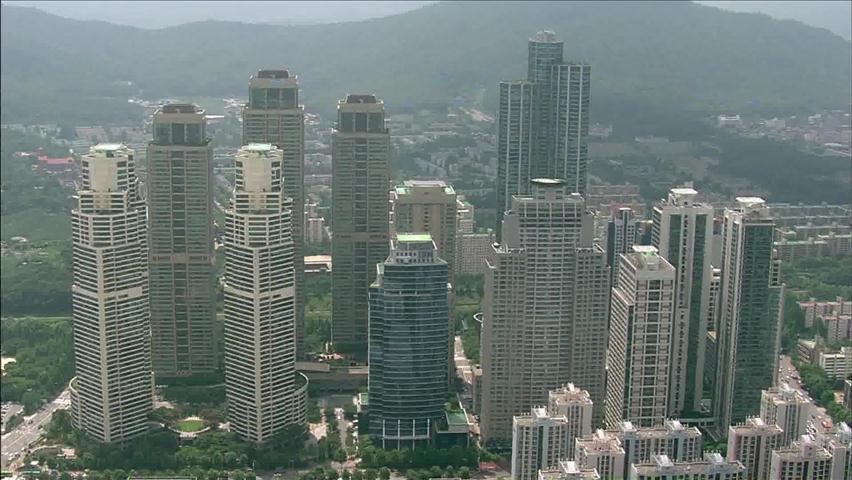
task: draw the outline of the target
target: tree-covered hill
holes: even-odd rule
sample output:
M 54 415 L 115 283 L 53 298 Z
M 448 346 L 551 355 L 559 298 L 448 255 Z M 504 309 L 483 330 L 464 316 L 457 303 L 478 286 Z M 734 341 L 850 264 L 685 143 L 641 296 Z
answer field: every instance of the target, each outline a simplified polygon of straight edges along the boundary
M 755 110 L 794 111 L 850 106 L 852 44 L 828 32 L 793 21 L 777 21 L 763 15 L 727 12 L 687 2 L 442 2 L 399 15 L 357 22 L 304 26 L 253 25 L 231 22 L 200 22 L 157 30 L 146 30 L 100 22 L 68 20 L 25 7 L 2 6 L 2 121 L 100 118 L 106 108 L 113 119 L 133 114 L 126 103 L 127 95 L 141 91 L 145 97 L 245 95 L 247 77 L 259 67 L 287 66 L 301 77 L 304 102 L 311 111 L 332 112 L 337 98 L 354 91 L 371 91 L 384 98 L 389 109 L 397 111 L 421 105 L 448 103 L 453 97 L 485 91 L 487 104 L 492 105 L 498 80 L 525 76 L 527 38 L 539 29 L 554 29 L 565 42 L 566 57 L 590 62 L 593 66 L 593 112 L 604 120 L 618 117 L 620 110 L 652 106 L 664 112 L 671 109 L 710 112 Z

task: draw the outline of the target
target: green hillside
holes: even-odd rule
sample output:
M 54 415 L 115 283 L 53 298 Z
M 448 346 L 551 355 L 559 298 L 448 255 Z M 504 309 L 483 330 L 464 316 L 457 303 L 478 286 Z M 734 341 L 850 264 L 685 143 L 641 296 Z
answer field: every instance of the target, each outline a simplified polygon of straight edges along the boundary
M 145 97 L 245 95 L 247 76 L 259 67 L 288 66 L 301 77 L 304 102 L 311 111 L 332 112 L 336 99 L 348 92 L 364 90 L 380 94 L 392 112 L 430 104 L 442 105 L 459 95 L 472 95 L 485 89 L 487 107 L 493 100 L 497 80 L 525 76 L 527 38 L 539 29 L 553 29 L 565 42 L 566 57 L 585 60 L 593 64 L 593 110 L 598 119 L 608 120 L 653 106 L 656 111 L 689 110 L 704 112 L 758 110 L 771 111 L 814 110 L 825 107 L 849 108 L 852 44 L 828 32 L 791 21 L 777 21 L 763 15 L 727 12 L 686 2 L 589 2 L 497 3 L 458 2 L 434 4 L 396 16 L 356 22 L 308 26 L 252 25 L 228 22 L 202 22 L 158 30 L 145 30 L 103 23 L 69 20 L 22 7 L 2 6 L 2 121 L 101 119 L 107 109 L 112 120 L 135 114 L 124 99 L 141 89 Z

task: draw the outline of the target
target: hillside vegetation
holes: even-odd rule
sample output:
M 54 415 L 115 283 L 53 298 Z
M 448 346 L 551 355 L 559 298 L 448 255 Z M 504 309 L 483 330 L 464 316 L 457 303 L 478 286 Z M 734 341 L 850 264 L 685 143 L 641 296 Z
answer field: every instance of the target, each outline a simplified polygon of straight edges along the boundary
M 648 122 L 680 109 L 704 112 L 756 110 L 771 111 L 815 110 L 826 107 L 848 107 L 850 102 L 850 43 L 826 31 L 795 22 L 774 20 L 764 15 L 727 12 L 687 2 L 509 2 L 503 3 L 445 2 L 391 17 L 355 22 L 306 26 L 251 25 L 232 22 L 208 21 L 155 30 L 60 18 L 30 8 L 2 6 L 2 121 L 116 119 L 136 117 L 141 113 L 126 104 L 127 95 L 140 93 L 146 97 L 245 95 L 247 78 L 256 68 L 287 65 L 302 78 L 304 102 L 311 111 L 332 112 L 337 98 L 354 91 L 372 91 L 383 97 L 392 112 L 424 105 L 444 105 L 456 96 L 485 92 L 486 107 L 492 104 L 498 80 L 525 76 L 527 38 L 539 29 L 553 29 L 565 42 L 566 57 L 590 62 L 593 66 L 593 110 L 599 120 L 619 119 L 626 110 L 641 112 L 653 105 Z M 631 121 L 644 119 L 634 114 Z

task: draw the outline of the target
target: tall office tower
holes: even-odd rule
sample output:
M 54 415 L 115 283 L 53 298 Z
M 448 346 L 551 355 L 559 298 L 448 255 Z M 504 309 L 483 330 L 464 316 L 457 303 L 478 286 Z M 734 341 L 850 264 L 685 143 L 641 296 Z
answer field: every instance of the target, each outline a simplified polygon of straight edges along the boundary
M 74 425 L 99 442 L 121 442 L 146 433 L 148 425 L 147 416 L 153 406 L 153 381 L 150 362 L 150 351 L 146 243 L 146 210 L 136 175 L 133 151 L 120 144 L 101 144 L 93 147 L 82 159 L 82 172 L 76 208 L 72 210 L 73 268 L 74 280 L 72 284 L 74 340 L 76 378 L 71 382 L 72 400 L 72 417 Z
M 618 262 L 620 254 L 626 254 L 632 252 L 632 246 L 638 244 L 639 229 L 637 223 L 637 216 L 633 209 L 628 207 L 621 207 L 613 210 L 606 222 L 604 237 L 604 243 L 607 256 L 607 264 L 610 268 L 611 283 L 615 284 L 614 277 L 617 272 Z
M 501 231 L 503 214 L 509 209 L 513 195 L 525 195 L 529 193 L 529 183 L 531 179 L 530 164 L 534 143 L 532 120 L 533 84 L 528 81 L 520 80 L 518 81 L 502 81 L 499 85 L 499 105 L 497 123 L 497 164 L 498 172 L 496 193 L 497 197 L 497 223 L 495 229 L 499 240 Z
M 254 143 L 271 143 L 282 151 L 284 194 L 292 199 L 292 235 L 294 247 L 295 295 L 296 309 L 296 342 L 297 358 L 302 358 L 304 353 L 304 236 L 305 229 L 304 208 L 305 196 L 304 189 L 304 107 L 299 104 L 299 89 L 298 78 L 287 70 L 260 70 L 249 79 L 249 102 L 243 107 L 243 145 Z
M 653 455 L 649 462 L 633 464 L 630 470 L 630 480 L 745 480 L 745 467 L 737 461 L 728 461 L 718 453 L 707 453 L 702 460 L 695 460 L 683 462 L 675 462 L 666 455 Z
M 389 174 L 389 134 L 384 122 L 385 116 L 383 103 L 373 95 L 350 95 L 338 102 L 338 118 L 336 128 L 332 135 L 332 220 L 333 224 L 332 253 L 335 264 L 332 273 L 332 340 L 339 351 L 364 351 L 368 340 L 368 289 L 376 277 L 376 265 L 385 261 L 389 252 L 389 211 L 388 196 Z
M 652 242 L 662 256 L 676 269 L 674 322 L 672 334 L 671 365 L 668 415 L 675 417 L 691 412 L 700 412 L 703 391 L 706 343 L 710 294 L 713 221 L 713 206 L 696 203 L 697 192 L 691 188 L 672 188 L 667 199 L 654 207 L 653 214 Z
M 577 462 L 568 460 L 559 461 L 558 467 L 554 468 L 539 470 L 537 480 L 601 480 L 601 476 L 595 468 L 586 468 L 579 466 Z
M 806 433 L 808 422 L 815 408 L 814 404 L 808 396 L 785 383 L 781 383 L 778 387 L 773 387 L 762 391 L 760 401 L 760 418 L 767 424 L 779 426 L 783 431 L 783 435 L 781 445 L 788 445 L 793 441 L 798 439 Z
M 555 176 L 555 172 L 552 161 L 555 130 L 553 126 L 553 120 L 555 107 L 552 102 L 553 80 L 553 67 L 562 63 L 563 59 L 563 43 L 557 39 L 556 34 L 551 31 L 541 31 L 528 40 L 528 73 L 527 80 L 533 84 L 533 102 L 532 115 L 533 149 L 531 153 L 530 178 L 551 178 Z
M 438 251 L 438 256 L 447 262 L 450 280 L 454 279 L 457 239 L 457 199 L 455 190 L 444 181 L 436 180 L 406 180 L 391 191 L 391 200 L 393 207 L 393 231 L 404 233 L 430 233 Z
M 512 455 L 511 469 L 513 480 L 535 480 L 540 469 L 554 468 L 560 460 L 567 458 L 567 421 L 565 417 L 552 415 L 543 407 L 534 407 L 529 414 L 513 416 Z
M 756 417 L 750 417 L 744 423 L 729 427 L 727 450 L 727 460 L 732 461 L 739 461 L 747 468 L 743 478 L 747 480 L 759 480 L 769 478 L 769 468 L 772 451 L 782 446 L 782 429 L 774 424 L 768 424 Z
M 507 442 L 511 435 L 512 417 L 546 401 L 548 391 L 570 381 L 589 391 L 593 403 L 602 398 L 605 354 L 608 274 L 603 250 L 591 246 L 592 216 L 586 211 L 580 194 L 569 194 L 562 181 L 547 179 L 532 180 L 532 193 L 528 196 L 514 196 L 511 210 L 504 219 L 503 242 L 494 246 L 487 262 L 482 340 L 482 437 L 487 442 Z
M 385 448 L 412 448 L 429 442 L 435 429 L 437 420 L 443 416 L 448 389 L 447 367 L 448 347 L 449 288 L 447 263 L 438 256 L 437 248 L 430 234 L 398 233 L 391 244 L 389 258 L 376 266 L 378 273 L 375 282 L 370 288 L 369 351 L 370 434 L 374 443 Z
M 578 63 L 558 63 L 551 67 L 549 86 L 551 98 L 549 103 L 552 110 L 550 123 L 552 166 L 552 177 L 565 179 L 570 191 L 585 194 L 588 174 L 588 134 L 590 118 L 590 78 L 591 68 L 588 64 Z
M 232 430 L 245 439 L 256 442 L 264 442 L 298 419 L 294 404 L 295 374 L 295 299 L 291 200 L 283 190 L 282 151 L 270 144 L 252 144 L 241 148 L 235 157 L 235 187 L 226 214 L 225 259 L 225 365 L 228 414 Z
M 605 420 L 612 429 L 622 420 L 627 420 L 641 427 L 649 427 L 662 424 L 667 415 L 672 320 L 674 305 L 675 269 L 651 246 L 634 246 L 632 253 L 621 255 L 617 280 L 612 292 L 610 322 L 610 341 L 607 360 L 607 384 Z
M 566 437 L 567 437 L 565 458 L 574 458 L 575 444 L 575 439 L 591 434 L 592 429 L 593 404 L 588 391 L 577 388 L 574 384 L 569 383 L 549 392 L 548 397 L 548 411 L 549 415 L 565 417 L 567 422 Z
M 739 197 L 737 209 L 726 209 L 724 216 L 722 264 L 723 277 L 721 286 L 722 296 L 717 345 L 716 392 L 713 402 L 717 428 L 721 430 L 754 414 L 762 391 L 776 384 L 784 286 L 778 283 L 777 273 L 779 269 L 773 258 L 773 244 L 774 224 L 762 199 L 751 197 Z
M 579 466 L 585 468 L 595 468 L 603 480 L 623 480 L 625 476 L 625 452 L 617 436 L 609 434 L 603 430 L 598 430 L 593 434 L 575 440 L 575 453 L 574 458 Z
M 832 455 L 822 445 L 809 435 L 804 435 L 790 446 L 774 450 L 771 456 L 769 480 L 832 480 Z
M 149 277 L 153 368 L 159 382 L 163 378 L 208 375 L 217 371 L 214 332 L 215 300 L 214 292 L 213 207 L 212 141 L 207 135 L 204 111 L 194 105 L 184 104 L 163 105 L 153 116 L 153 141 L 149 143 L 147 156 L 148 172 Z

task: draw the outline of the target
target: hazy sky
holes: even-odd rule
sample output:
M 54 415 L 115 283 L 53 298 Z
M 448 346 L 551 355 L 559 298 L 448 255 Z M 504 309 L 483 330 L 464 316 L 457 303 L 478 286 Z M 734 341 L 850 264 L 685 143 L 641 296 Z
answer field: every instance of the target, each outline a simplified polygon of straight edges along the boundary
M 332 1 L 325 2 L 307 1 L 223 1 L 203 2 L 181 1 L 112 1 L 108 2 L 86 1 L 33 1 L 23 0 L 3 2 L 8 4 L 34 6 L 50 13 L 77 19 L 94 19 L 146 28 L 157 28 L 210 19 L 239 21 L 253 23 L 263 22 L 280 23 L 322 23 L 360 20 L 391 15 L 414 9 L 433 2 L 427 1 Z M 820 1 L 700 1 L 699 3 L 736 11 L 761 12 L 780 19 L 795 19 L 811 25 L 826 28 L 848 39 L 852 38 L 852 0 Z
M 103 20 L 113 23 L 131 25 L 144 28 L 158 28 L 211 19 L 238 21 L 250 23 L 323 23 L 360 20 L 391 15 L 414 9 L 433 2 L 425 1 L 328 1 L 324 2 L 310 1 L 164 1 L 31 1 L 3 1 L 3 3 L 13 5 L 32 6 L 47 12 L 66 17 L 84 20 Z

